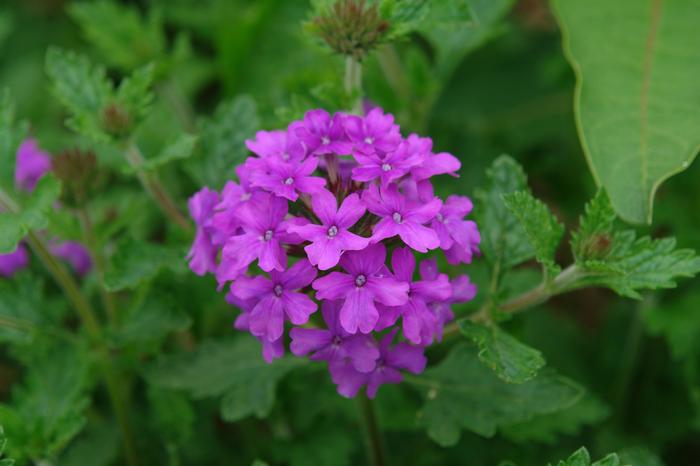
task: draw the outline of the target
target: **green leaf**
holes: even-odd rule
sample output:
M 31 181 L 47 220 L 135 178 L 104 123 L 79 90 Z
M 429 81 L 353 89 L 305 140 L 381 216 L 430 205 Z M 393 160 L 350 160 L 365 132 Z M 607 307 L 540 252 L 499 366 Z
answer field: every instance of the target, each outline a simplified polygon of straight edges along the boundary
M 92 138 L 97 141 L 105 141 L 109 139 L 102 126 L 101 115 L 113 94 L 113 84 L 107 79 L 105 68 L 92 66 L 86 57 L 79 55 L 74 52 L 51 47 L 48 51 L 46 57 L 46 70 L 52 82 L 52 91 L 61 104 L 67 108 L 71 115 L 67 122 L 68 126 L 75 131 Z
M 151 293 L 142 305 L 130 312 L 115 334 L 116 340 L 121 344 L 132 344 L 152 341 L 159 342 L 165 337 L 172 332 L 186 330 L 191 324 L 191 318 L 181 310 L 177 308 L 177 304 L 163 296 Z
M 174 269 L 181 268 L 184 263 L 184 252 L 178 247 L 173 247 L 129 239 L 120 243 L 116 252 L 110 259 L 105 272 L 105 287 L 110 291 L 117 291 L 128 288 L 135 288 L 143 281 L 151 279 L 163 269 Z
M 254 338 L 246 336 L 215 341 L 208 340 L 199 345 L 195 352 L 165 358 L 148 372 L 147 377 L 150 383 L 163 388 L 186 391 L 195 399 L 223 396 L 221 411 L 222 417 L 228 421 L 236 421 L 252 414 L 262 418 L 268 414 L 274 402 L 276 384 L 287 372 L 305 363 L 302 359 L 285 357 L 268 364 L 263 360 L 259 343 Z
M 114 99 L 120 105 L 127 111 L 133 124 L 138 124 L 148 115 L 153 99 L 153 95 L 150 90 L 154 77 L 154 64 L 147 64 L 142 67 L 137 69 L 128 77 L 123 80 L 116 91 Z
M 667 340 L 674 358 L 681 360 L 696 355 L 700 356 L 700 315 L 700 292 L 692 291 L 674 300 L 664 301 L 663 305 L 654 305 L 644 311 L 643 318 L 649 332 L 655 335 L 663 335 Z
M 199 155 L 188 160 L 187 168 L 195 180 L 200 184 L 208 186 L 214 189 L 220 189 L 227 180 L 231 179 L 234 175 L 233 168 L 244 160 L 248 153 L 245 143 L 246 139 L 252 137 L 260 125 L 255 102 L 249 96 L 239 96 L 231 101 L 221 104 L 217 109 L 212 119 L 203 121 L 200 126 L 200 151 Z
M 150 413 L 149 417 L 154 427 L 161 437 L 167 442 L 171 442 L 177 445 L 184 445 L 192 436 L 195 418 L 195 414 L 191 401 L 182 393 L 169 390 L 163 390 L 153 386 L 149 386 L 147 395 L 149 403 Z
M 24 122 L 19 123 L 15 121 L 15 106 L 14 102 L 10 96 L 9 90 L 5 89 L 0 91 L 0 190 L 5 190 L 7 194 L 12 191 L 14 186 L 14 173 L 16 153 L 19 146 L 27 133 L 27 124 Z
M 486 189 L 478 191 L 476 195 L 478 202 L 475 213 L 480 229 L 482 241 L 480 245 L 485 257 L 491 264 L 503 269 L 509 268 L 533 257 L 534 252 L 519 221 L 507 208 L 502 197 L 505 194 L 526 189 L 526 177 L 521 167 L 510 156 L 502 155 L 496 159 L 487 171 L 488 183 Z
M 492 437 L 499 427 L 525 421 L 541 415 L 565 409 L 573 405 L 583 396 L 584 390 L 572 381 L 549 371 L 543 371 L 536 377 L 522 384 L 510 384 L 501 380 L 488 368 L 482 364 L 474 350 L 465 345 L 457 345 L 438 366 L 429 369 L 414 382 L 424 387 L 427 398 L 420 424 L 426 427 L 429 436 L 442 446 L 455 445 L 459 439 L 461 427 L 483 436 Z
M 91 466 L 107 466 L 115 464 L 115 461 L 121 446 L 118 429 L 115 423 L 97 418 L 98 419 L 91 419 L 82 433 L 66 448 L 65 452 L 61 455 L 57 464 L 61 466 L 84 466 L 88 464 Z
M 615 209 L 623 220 L 638 223 L 651 222 L 655 191 L 665 179 L 687 168 L 700 148 L 700 110 L 691 103 L 700 100 L 700 81 L 694 78 L 700 71 L 700 48 L 689 48 L 685 54 L 676 51 L 687 49 L 687 38 L 695 35 L 700 13 L 697 2 L 675 2 L 624 0 L 615 1 L 595 0 L 584 2 L 556 0 L 553 5 L 564 36 L 564 50 L 577 76 L 575 99 L 577 123 L 584 151 L 596 182 L 607 190 Z
M 621 463 L 617 454 L 613 453 L 598 461 L 591 463 L 590 455 L 585 447 L 582 447 L 575 452 L 566 460 L 557 462 L 557 466 L 621 466 Z
M 519 221 L 525 233 L 528 240 L 534 249 L 536 259 L 547 269 L 551 277 L 559 272 L 560 268 L 556 263 L 554 258 L 557 247 L 564 233 L 564 228 L 544 203 L 534 198 L 528 191 L 516 191 L 518 192 L 504 194 L 503 198 L 506 206 Z
M 27 234 L 27 230 L 19 215 L 14 214 L 7 212 L 0 212 L 0 254 L 6 254 L 16 251 L 18 244 Z
M 609 409 L 603 402 L 589 393 L 586 393 L 583 398 L 572 406 L 557 412 L 536 417 L 530 420 L 502 427 L 503 434 L 512 441 L 525 444 L 536 442 L 555 444 L 560 435 L 577 435 L 584 425 L 591 425 L 599 423 L 609 415 Z
M 192 156 L 198 139 L 197 136 L 189 134 L 183 133 L 171 144 L 166 147 L 155 157 L 146 159 L 142 167 L 146 170 L 155 171 L 172 162 L 186 159 Z
M 0 457 L 3 456 L 3 453 L 7 442 L 2 425 L 0 425 Z M 14 460 L 6 458 L 2 459 L 0 459 L 0 466 L 13 466 L 14 464 Z
M 616 215 L 604 190 L 600 190 L 596 195 L 585 207 L 585 214 L 581 216 L 578 230 L 572 233 L 571 245 L 573 254 L 576 261 L 580 263 L 593 259 L 594 260 L 599 259 L 606 254 L 612 240 Z
M 478 345 L 479 351 L 478 355 L 480 360 L 490 367 L 502 379 L 507 382 L 519 384 L 532 379 L 545 364 L 545 360 L 540 352 L 522 343 L 512 336 L 495 325 L 486 326 L 472 322 L 467 319 L 460 319 L 459 324 L 462 333 Z
M 154 12 L 147 19 L 143 19 L 136 8 L 111 1 L 100 0 L 93 2 L 86 1 L 69 4 L 68 13 L 78 23 L 87 39 L 99 51 L 99 56 L 109 64 L 119 67 L 125 70 L 131 70 L 146 63 L 157 59 L 163 54 L 165 47 L 165 36 L 160 15 Z

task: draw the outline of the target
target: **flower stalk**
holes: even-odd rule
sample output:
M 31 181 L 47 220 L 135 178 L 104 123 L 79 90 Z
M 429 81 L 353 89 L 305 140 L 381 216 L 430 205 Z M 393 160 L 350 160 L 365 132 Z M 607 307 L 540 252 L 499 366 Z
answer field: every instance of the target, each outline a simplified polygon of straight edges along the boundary
M 368 449 L 369 464 L 373 466 L 384 466 L 388 464 L 386 450 L 383 437 L 379 428 L 373 402 L 366 395 L 362 394 L 357 397 Z

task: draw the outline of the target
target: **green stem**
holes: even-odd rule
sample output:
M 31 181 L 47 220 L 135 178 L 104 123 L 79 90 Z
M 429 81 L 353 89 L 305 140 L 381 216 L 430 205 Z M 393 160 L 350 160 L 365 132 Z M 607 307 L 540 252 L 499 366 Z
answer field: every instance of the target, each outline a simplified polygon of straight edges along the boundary
M 357 60 L 350 56 L 347 55 L 345 65 L 345 73 L 344 80 L 345 90 L 348 95 L 354 99 L 354 103 L 351 110 L 354 114 L 360 114 L 362 109 L 362 78 L 361 63 Z
M 103 304 L 106 311 L 109 322 L 113 325 L 117 323 L 116 309 L 114 295 L 108 292 L 105 286 L 104 280 L 105 264 L 104 257 L 100 248 L 94 232 L 92 221 L 87 208 L 81 206 L 77 212 L 82 227 L 84 240 L 93 259 L 98 277 L 100 286 L 100 292 Z
M 26 239 L 32 249 L 62 289 L 76 311 L 93 344 L 100 354 L 100 365 L 104 375 L 107 388 L 117 420 L 121 428 L 127 462 L 131 466 L 138 466 L 138 460 L 131 432 L 128 407 L 125 402 L 124 394 L 119 384 L 108 350 L 103 341 L 99 322 L 90 304 L 80 291 L 78 285 L 62 264 L 58 262 L 48 249 L 45 243 L 34 232 L 29 232 Z
M 157 91 L 163 99 L 167 101 L 185 130 L 189 132 L 195 131 L 194 113 L 187 99 L 176 82 L 169 78 L 157 87 Z
M 127 147 L 125 153 L 127 159 L 133 168 L 136 170 L 139 180 L 144 188 L 152 197 L 166 215 L 185 231 L 191 231 L 192 227 L 190 223 L 183 215 L 166 189 L 159 180 L 156 174 L 147 172 L 143 170 L 144 158 L 136 144 L 130 143 Z
M 361 417 L 363 424 L 368 448 L 369 464 L 373 466 L 386 466 L 388 463 L 386 450 L 380 429 L 379 429 L 372 401 L 363 392 L 357 396 Z

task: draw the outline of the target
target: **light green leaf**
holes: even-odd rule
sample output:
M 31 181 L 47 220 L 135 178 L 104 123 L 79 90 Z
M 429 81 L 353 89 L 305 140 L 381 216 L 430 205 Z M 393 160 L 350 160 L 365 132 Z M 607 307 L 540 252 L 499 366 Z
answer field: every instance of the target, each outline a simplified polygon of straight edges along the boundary
M 516 442 L 525 444 L 536 442 L 555 444 L 561 435 L 575 436 L 585 425 L 591 425 L 599 423 L 609 415 L 609 409 L 603 402 L 587 392 L 579 401 L 572 406 L 557 412 L 536 417 L 528 421 L 522 422 L 502 427 L 502 433 L 509 439 Z
M 246 336 L 215 341 L 208 340 L 199 345 L 196 352 L 167 357 L 149 371 L 147 377 L 152 384 L 163 388 L 186 391 L 195 399 L 208 397 L 223 396 L 221 411 L 224 420 L 233 421 L 241 419 L 252 414 L 262 418 L 268 414 L 274 402 L 276 384 L 287 372 L 305 363 L 302 359 L 285 357 L 268 364 L 262 359 L 260 343 L 251 337 Z
M 475 215 L 480 226 L 481 240 L 481 249 L 489 263 L 503 269 L 509 268 L 533 257 L 534 252 L 519 221 L 508 209 L 503 200 L 502 195 L 526 189 L 526 177 L 521 167 L 510 156 L 502 155 L 496 159 L 487 171 L 488 183 L 486 189 L 476 192 L 477 205 L 475 211 Z
M 551 277 L 559 272 L 560 268 L 556 263 L 554 258 L 557 247 L 564 233 L 564 228 L 544 203 L 534 198 L 528 191 L 516 191 L 518 192 L 504 194 L 503 198 L 506 206 L 519 221 L 525 233 L 528 240 L 534 249 L 536 259 L 547 269 Z
M 612 240 L 616 215 L 604 190 L 600 190 L 594 198 L 585 205 L 585 214 L 581 216 L 578 230 L 572 233 L 571 245 L 573 254 L 576 261 L 580 263 L 590 260 L 597 260 L 604 256 L 607 252 Z
M 700 110 L 695 103 L 700 101 L 700 81 L 694 78 L 700 71 L 700 48 L 687 46 L 687 38 L 694 36 L 700 17 L 700 3 L 696 0 L 677 2 L 622 0 L 556 1 L 553 5 L 564 36 L 564 50 L 577 76 L 575 99 L 577 123 L 584 151 L 596 181 L 606 189 L 617 212 L 624 220 L 637 223 L 651 222 L 655 192 L 664 180 L 686 168 L 700 149 Z
M 84 430 L 68 447 L 60 457 L 58 462 L 58 466 L 85 466 L 89 464 L 91 466 L 109 466 L 114 464 L 121 445 L 118 428 L 115 423 L 97 418 L 93 418 L 88 423 Z
M 234 176 L 234 167 L 242 162 L 248 153 L 245 143 L 246 139 L 252 137 L 260 124 L 255 103 L 249 96 L 239 96 L 231 101 L 221 104 L 211 119 L 203 121 L 200 126 L 200 136 L 199 155 L 188 160 L 186 167 L 195 180 L 200 184 L 216 189 L 222 188 L 225 182 Z
M 557 462 L 557 466 L 621 466 L 619 458 L 616 454 L 613 453 L 598 461 L 591 463 L 590 455 L 585 447 L 582 447 L 575 452 L 566 460 Z
M 483 436 L 492 437 L 499 427 L 525 421 L 541 415 L 565 409 L 576 403 L 584 395 L 584 390 L 574 382 L 550 371 L 543 371 L 536 377 L 522 384 L 510 384 L 501 380 L 480 361 L 475 351 L 465 345 L 459 345 L 437 366 L 427 370 L 414 382 L 424 387 L 427 400 L 422 413 L 421 423 L 427 430 L 430 437 L 443 446 L 455 445 L 459 439 L 461 427 Z
M 51 47 L 48 51 L 46 57 L 46 70 L 52 82 L 52 91 L 61 104 L 67 108 L 71 115 L 67 122 L 68 126 L 75 131 L 99 141 L 107 141 L 108 137 L 102 128 L 101 115 L 113 93 L 113 87 L 106 75 L 105 68 L 98 66 L 92 66 L 86 57 L 79 55 L 74 52 Z
M 175 269 L 183 267 L 184 261 L 184 252 L 179 248 L 129 239 L 119 244 L 117 252 L 111 257 L 107 266 L 104 279 L 106 288 L 110 291 L 117 291 L 128 288 L 134 288 L 141 282 L 152 278 L 165 268 Z
M 123 106 L 134 124 L 138 124 L 148 115 L 153 98 L 153 94 L 150 90 L 154 77 L 154 64 L 147 64 L 142 67 L 137 69 L 129 76 L 122 81 L 116 91 L 115 100 L 118 104 Z
M 8 90 L 0 90 L 0 190 L 5 190 L 7 194 L 12 191 L 14 187 L 14 174 L 16 154 L 18 147 L 27 134 L 27 126 L 26 122 L 15 122 L 15 105 Z
M 144 170 L 155 171 L 172 162 L 186 159 L 192 156 L 198 139 L 197 136 L 189 134 L 183 133 L 171 144 L 166 147 L 155 157 L 146 159 L 143 165 Z
M 117 2 L 101 0 L 93 2 L 89 1 L 75 2 L 69 5 L 68 12 L 73 19 L 79 24 L 88 41 L 98 50 L 99 56 L 109 64 L 116 66 L 128 71 L 161 57 L 165 48 L 165 36 L 160 15 L 154 11 L 147 19 L 142 18 L 137 9 Z
M 459 324 L 462 333 L 476 343 L 479 349 L 478 358 L 491 368 L 502 379 L 507 382 L 519 384 L 532 379 L 545 364 L 545 360 L 540 352 L 522 343 L 512 336 L 495 325 L 488 326 L 475 323 L 465 319 L 460 319 Z
M 7 441 L 2 427 L 0 424 L 0 457 L 4 455 L 3 454 Z M 14 460 L 6 458 L 2 459 L 0 459 L 0 466 L 13 466 L 14 464 Z
M 27 234 L 27 230 L 19 215 L 14 214 L 7 212 L 0 212 L 0 254 L 6 254 L 16 251 L 18 244 Z

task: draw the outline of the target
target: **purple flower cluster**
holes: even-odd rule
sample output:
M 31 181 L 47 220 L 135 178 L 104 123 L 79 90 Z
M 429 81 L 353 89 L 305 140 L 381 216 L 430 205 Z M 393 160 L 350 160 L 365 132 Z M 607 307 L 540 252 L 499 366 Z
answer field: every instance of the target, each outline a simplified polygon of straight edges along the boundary
M 22 142 L 16 154 L 15 181 L 17 188 L 27 192 L 32 192 L 41 177 L 52 169 L 51 156 L 40 149 L 37 142 L 33 139 L 29 138 Z M 48 245 L 52 254 L 68 262 L 79 275 L 85 275 L 91 268 L 92 262 L 88 252 L 81 244 L 73 241 L 62 242 L 51 240 Z M 0 255 L 0 277 L 8 278 L 29 265 L 29 254 L 24 244 L 19 243 L 15 251 Z
M 189 208 L 198 230 L 187 259 L 196 274 L 214 273 L 220 290 L 230 283 L 227 301 L 242 310 L 234 327 L 252 333 L 263 345 L 263 356 L 269 362 L 285 353 L 285 322 L 291 323 L 289 348 L 293 354 L 327 362 L 332 379 L 343 396 L 353 397 L 363 385 L 372 398 L 381 384 L 401 382 L 403 370 L 420 374 L 425 366 L 424 348 L 442 337 L 443 326 L 452 319 L 451 304 L 472 300 L 477 290 L 465 274 L 452 280 L 439 271 L 435 259 L 426 259 L 417 264 L 415 253 L 441 249 L 450 264 L 469 263 L 478 252 L 479 232 L 474 221 L 464 220 L 473 207 L 468 197 L 453 195 L 444 201 L 435 196 L 430 178 L 441 174 L 455 175 L 461 164 L 452 154 L 432 152 L 432 140 L 413 134 L 403 138 L 392 116 L 375 107 L 365 117 L 340 113 L 332 115 L 321 109 L 306 112 L 303 120 L 294 122 L 285 130 L 261 131 L 246 144 L 253 155 L 236 169 L 238 182 L 228 181 L 220 193 L 205 187 L 189 200 Z

